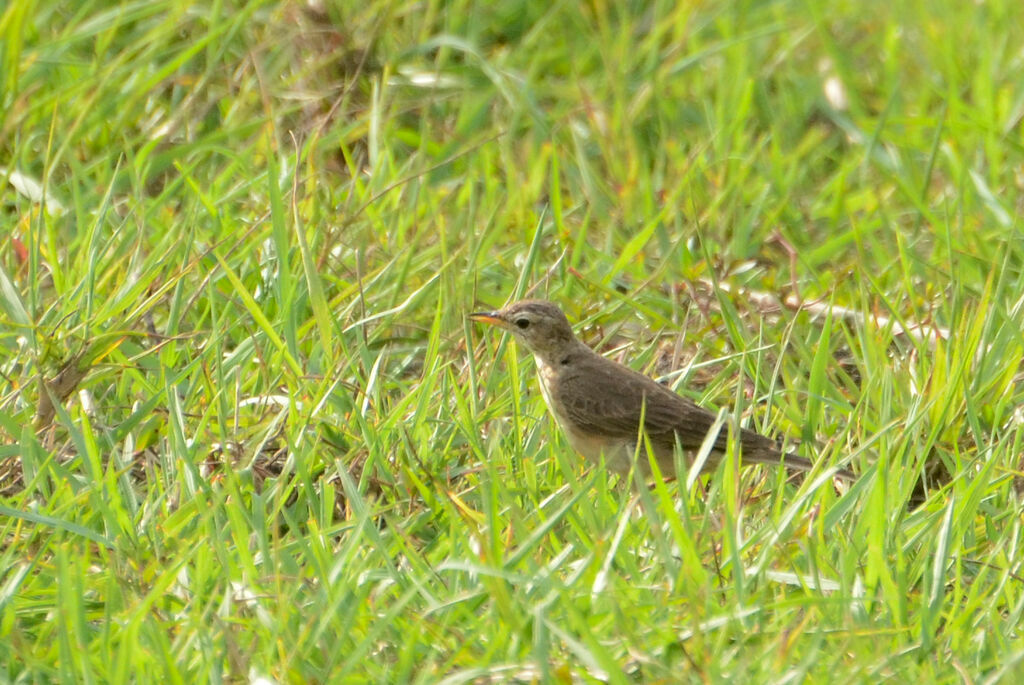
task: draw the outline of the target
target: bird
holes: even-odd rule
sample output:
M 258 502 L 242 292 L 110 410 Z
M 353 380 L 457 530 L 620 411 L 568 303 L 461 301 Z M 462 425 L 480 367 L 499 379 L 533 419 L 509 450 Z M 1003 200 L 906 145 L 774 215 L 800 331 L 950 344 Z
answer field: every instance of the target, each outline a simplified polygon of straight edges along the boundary
M 626 475 L 634 465 L 645 478 L 651 476 L 642 445 L 637 459 L 641 420 L 660 471 L 670 478 L 675 472 L 675 452 L 677 445 L 688 455 L 699 449 L 716 421 L 716 415 L 653 379 L 626 366 L 599 354 L 577 338 L 563 310 L 551 301 L 531 299 L 515 302 L 499 310 L 469 313 L 470 320 L 492 325 L 507 331 L 534 356 L 541 393 L 550 412 L 573 448 L 589 461 L 599 463 L 602 457 L 608 470 Z M 752 430 L 740 429 L 741 464 L 780 464 L 795 471 L 812 471 L 814 463 L 793 453 L 780 451 L 773 440 Z M 715 467 L 727 449 L 727 431 L 719 431 L 713 442 L 712 451 L 704 465 L 705 470 Z M 845 480 L 854 481 L 855 473 L 840 467 L 834 475 Z

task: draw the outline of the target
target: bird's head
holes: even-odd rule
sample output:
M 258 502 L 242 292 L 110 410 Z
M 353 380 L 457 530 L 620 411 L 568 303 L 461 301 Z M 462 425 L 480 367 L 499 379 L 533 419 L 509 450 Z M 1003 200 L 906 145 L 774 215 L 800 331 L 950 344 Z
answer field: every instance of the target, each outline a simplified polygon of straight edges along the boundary
M 558 306 L 550 302 L 541 300 L 524 300 L 512 304 L 500 310 L 485 312 L 477 312 L 469 315 L 470 319 L 494 325 L 507 330 L 534 355 L 547 359 L 555 357 L 569 347 L 577 343 L 571 327 L 565 315 Z

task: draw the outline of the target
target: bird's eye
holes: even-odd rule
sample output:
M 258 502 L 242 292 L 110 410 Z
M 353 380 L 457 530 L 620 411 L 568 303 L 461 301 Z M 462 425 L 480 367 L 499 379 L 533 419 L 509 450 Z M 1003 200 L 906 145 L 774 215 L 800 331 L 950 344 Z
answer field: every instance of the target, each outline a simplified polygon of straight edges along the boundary
M 519 318 L 514 322 L 517 327 L 524 330 L 528 328 L 530 324 L 529 320 L 525 318 Z

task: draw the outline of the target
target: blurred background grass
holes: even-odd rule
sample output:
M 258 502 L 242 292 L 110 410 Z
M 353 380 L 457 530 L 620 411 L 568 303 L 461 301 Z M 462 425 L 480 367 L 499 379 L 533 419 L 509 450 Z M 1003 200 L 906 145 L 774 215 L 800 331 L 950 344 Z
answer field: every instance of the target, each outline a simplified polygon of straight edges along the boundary
M 1019 220 L 1024 182 L 1024 10 L 1019 2 L 488 2 L 35 2 L 9 3 L 0 14 L 0 528 L 0 679 L 12 681 L 564 681 L 1013 681 L 1023 658 L 1020 501 L 1024 251 Z M 528 361 L 494 331 L 474 331 L 463 315 L 527 293 L 559 301 L 588 343 L 666 381 L 710 407 L 733 405 L 747 425 L 800 442 L 806 456 L 848 463 L 865 476 L 847 491 L 819 481 L 792 483 L 779 470 L 722 468 L 691 489 L 677 483 L 636 491 L 579 462 L 546 418 Z

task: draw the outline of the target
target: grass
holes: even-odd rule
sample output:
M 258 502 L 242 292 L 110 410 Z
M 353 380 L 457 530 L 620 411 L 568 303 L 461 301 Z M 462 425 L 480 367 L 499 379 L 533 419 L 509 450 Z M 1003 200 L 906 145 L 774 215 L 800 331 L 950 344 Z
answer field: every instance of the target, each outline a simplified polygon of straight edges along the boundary
M 0 318 L 0 682 L 251 681 L 300 682 L 681 681 L 1014 682 L 1024 670 L 1021 494 L 1024 242 L 1021 238 L 1024 9 L 1014 0 L 978 3 L 626 2 L 270 2 L 47 2 L 8 3 L 0 13 Z M 732 420 L 791 440 L 801 453 L 863 474 L 851 488 L 838 490 L 825 477 L 789 482 L 779 469 L 722 467 L 700 479 L 635 488 L 577 459 L 545 414 L 528 358 L 504 337 L 471 325 L 464 314 L 532 292 L 563 303 L 583 339 L 710 407 L 736 407 Z

